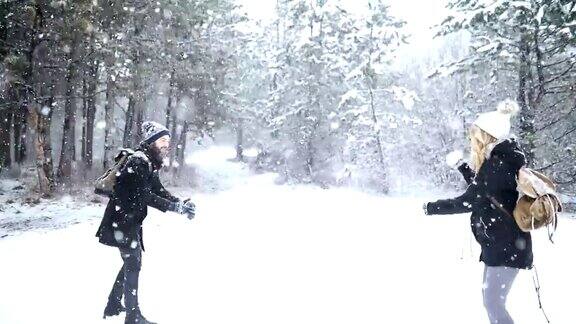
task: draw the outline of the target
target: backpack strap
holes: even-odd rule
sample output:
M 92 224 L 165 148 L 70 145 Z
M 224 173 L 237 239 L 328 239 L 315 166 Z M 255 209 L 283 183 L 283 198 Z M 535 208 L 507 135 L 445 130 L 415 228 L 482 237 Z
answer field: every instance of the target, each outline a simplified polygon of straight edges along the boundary
M 514 220 L 514 216 L 509 213 L 493 196 L 487 195 L 486 196 L 494 206 L 498 208 L 501 211 L 508 216 L 513 218 Z
M 553 243 L 554 243 L 553 239 L 552 238 L 557 228 L 558 224 L 558 211 L 562 211 L 560 206 L 560 210 L 556 210 L 552 211 L 554 216 L 553 217 L 552 222 L 551 224 L 547 224 L 547 228 L 549 240 Z M 552 202 L 552 198 L 553 196 L 556 201 L 557 197 L 555 196 L 547 195 L 546 197 L 549 201 L 551 208 L 555 208 L 559 205 L 554 204 L 553 200 Z M 550 225 L 552 225 L 553 229 L 551 231 L 550 229 Z
M 536 293 L 537 294 L 539 307 L 543 314 L 545 318 L 547 323 L 551 323 L 543 307 L 542 303 L 540 290 L 541 288 L 539 280 L 539 278 L 537 270 L 536 265 L 533 265 L 532 274 L 533 281 Z

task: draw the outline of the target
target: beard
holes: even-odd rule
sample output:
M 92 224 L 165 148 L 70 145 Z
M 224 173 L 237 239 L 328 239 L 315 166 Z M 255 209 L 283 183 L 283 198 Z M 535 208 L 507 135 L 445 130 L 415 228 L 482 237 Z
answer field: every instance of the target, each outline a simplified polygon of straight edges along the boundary
M 154 164 L 160 167 L 163 165 L 163 161 L 168 155 L 168 149 L 166 148 L 160 148 L 153 144 L 149 146 L 149 151 L 152 159 L 153 159 Z

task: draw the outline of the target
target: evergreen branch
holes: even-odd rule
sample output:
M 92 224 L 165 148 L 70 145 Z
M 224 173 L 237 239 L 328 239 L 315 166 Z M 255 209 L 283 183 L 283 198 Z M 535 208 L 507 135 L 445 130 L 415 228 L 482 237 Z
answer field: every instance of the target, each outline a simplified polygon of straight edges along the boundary
M 564 159 L 560 159 L 547 165 L 543 167 L 537 168 L 536 171 L 542 172 L 554 166 L 562 163 L 567 161 Z
M 550 127 L 555 125 L 570 115 L 575 111 L 576 111 L 576 106 L 572 107 L 568 113 L 564 114 L 552 122 L 549 123 L 543 126 L 536 130 L 538 132 L 542 131 Z M 546 110 L 553 108 L 560 103 L 568 99 L 568 97 L 572 97 L 570 96 L 566 97 L 563 97 L 565 98 L 559 100 L 553 104 L 547 107 L 546 106 Z
M 571 176 L 573 177 L 572 178 L 571 180 L 563 181 L 557 180 L 556 183 L 562 185 L 567 185 L 571 184 L 576 183 L 576 174 L 575 174 Z
M 568 46 L 568 44 L 564 42 L 563 42 L 559 45 L 557 46 L 547 50 L 543 51 L 543 55 L 544 54 L 548 56 L 551 56 L 551 52 L 552 53 L 560 49 L 564 48 Z
M 27 103 L 34 102 L 40 104 L 42 101 L 50 99 L 60 100 L 61 99 L 81 99 L 92 98 L 101 93 L 105 92 L 105 90 L 101 90 L 93 93 L 94 94 L 88 95 L 65 96 L 54 96 L 36 97 L 31 100 L 22 100 L 6 102 L 0 104 L 0 110 L 8 109 L 10 108 L 5 108 L 5 107 L 17 104 Z
M 567 69 L 560 74 L 550 79 L 545 81 L 545 84 L 548 84 L 553 82 L 563 77 L 573 70 L 572 69 L 576 66 L 576 61 L 573 61 Z
M 570 130 L 564 132 L 564 134 L 563 134 L 558 137 L 554 139 L 554 141 L 558 141 L 566 136 L 571 134 L 572 133 L 576 131 L 576 127 L 575 127 Z
M 568 57 L 564 59 L 553 63 L 547 64 L 542 65 L 543 68 L 549 68 L 566 62 L 571 60 L 572 59 L 576 58 L 576 55 L 574 54 L 573 54 Z

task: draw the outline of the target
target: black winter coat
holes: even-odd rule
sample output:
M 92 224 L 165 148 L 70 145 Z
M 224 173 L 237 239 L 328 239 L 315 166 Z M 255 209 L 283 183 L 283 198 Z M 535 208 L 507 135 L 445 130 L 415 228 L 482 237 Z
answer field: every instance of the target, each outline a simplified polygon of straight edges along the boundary
M 472 212 L 470 220 L 471 228 L 476 240 L 481 245 L 481 253 L 480 260 L 488 266 L 505 266 L 522 269 L 528 269 L 532 267 L 533 259 L 531 235 L 520 230 L 512 216 L 519 194 L 517 190 L 517 179 L 518 172 L 525 164 L 525 158 L 516 141 L 510 138 L 496 145 L 476 175 L 466 164 L 459 168 L 469 185 L 465 193 L 453 199 L 438 200 L 427 204 L 427 214 L 451 214 Z M 500 203 L 498 208 L 492 201 Z
M 96 234 L 101 244 L 117 247 L 135 247 L 139 244 L 143 247 L 143 241 L 142 224 L 147 215 L 147 207 L 151 206 L 164 212 L 168 211 L 179 199 L 170 194 L 161 184 L 158 173 L 161 163 L 155 163 L 148 150 L 139 149 L 132 155 L 128 159 L 117 177 L 114 193 L 110 198 L 100 225 Z

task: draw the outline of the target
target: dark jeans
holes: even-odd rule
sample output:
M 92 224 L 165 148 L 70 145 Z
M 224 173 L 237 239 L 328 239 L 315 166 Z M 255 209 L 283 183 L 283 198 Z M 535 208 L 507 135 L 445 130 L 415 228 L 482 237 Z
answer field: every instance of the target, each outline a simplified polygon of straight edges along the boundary
M 138 298 L 138 286 L 139 274 L 141 269 L 142 251 L 140 244 L 134 248 L 119 248 L 123 261 L 123 265 L 119 271 L 109 296 L 109 303 L 119 303 L 124 295 L 125 308 L 128 315 L 139 311 Z

